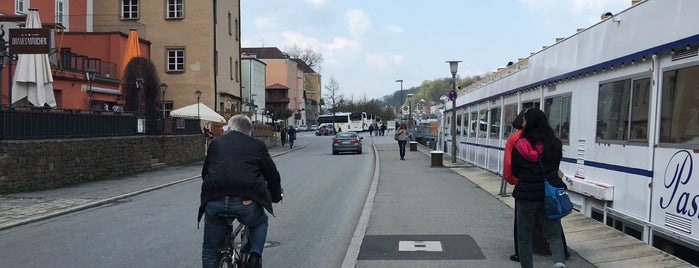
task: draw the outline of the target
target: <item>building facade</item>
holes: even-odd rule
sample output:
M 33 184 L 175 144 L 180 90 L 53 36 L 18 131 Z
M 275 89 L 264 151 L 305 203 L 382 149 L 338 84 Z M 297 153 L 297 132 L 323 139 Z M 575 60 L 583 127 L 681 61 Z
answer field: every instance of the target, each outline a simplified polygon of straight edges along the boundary
M 266 64 L 262 60 L 247 56 L 241 56 L 241 78 L 242 96 L 244 100 L 244 107 L 243 111 L 248 111 L 251 115 L 251 119 L 256 122 L 263 121 L 264 113 L 266 108 L 265 103 L 266 68 Z
M 164 100 L 173 109 L 193 104 L 199 101 L 220 113 L 235 113 L 241 111 L 242 105 L 240 75 L 240 1 L 216 1 L 204 3 L 181 0 L 155 1 L 119 0 L 117 1 L 93 1 L 94 10 L 92 18 L 94 30 L 127 32 L 132 28 L 137 29 L 140 37 L 152 42 L 150 59 L 155 64 L 161 82 L 166 83 L 168 87 Z M 194 92 L 198 90 L 202 93 L 198 101 Z

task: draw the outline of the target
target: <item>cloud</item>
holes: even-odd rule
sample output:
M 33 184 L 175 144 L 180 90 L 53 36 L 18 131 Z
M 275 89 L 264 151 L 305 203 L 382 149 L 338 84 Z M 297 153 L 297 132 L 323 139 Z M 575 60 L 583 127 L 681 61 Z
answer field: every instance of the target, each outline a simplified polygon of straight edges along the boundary
M 297 46 L 301 48 L 310 48 L 317 52 L 322 54 L 324 59 L 323 64 L 336 65 L 342 65 L 357 59 L 362 47 L 361 43 L 351 39 L 342 37 L 334 37 L 329 43 L 325 43 L 314 37 L 307 36 L 302 33 L 293 31 L 285 31 L 281 33 L 282 40 L 280 40 L 281 45 L 279 48 L 283 50 Z
M 366 53 L 364 60 L 364 64 L 370 68 L 382 71 L 387 70 L 392 67 L 395 66 L 403 65 L 405 62 L 404 56 L 399 54 L 390 53 L 389 51 L 384 53 Z
M 404 32 L 404 29 L 402 27 L 395 25 L 386 25 L 385 28 L 387 30 L 390 32 L 395 33 L 400 33 Z
M 371 21 L 367 15 L 363 11 L 356 9 L 349 9 L 345 14 L 345 21 L 347 24 L 348 29 L 350 33 L 353 38 L 357 38 L 370 29 L 371 25 Z

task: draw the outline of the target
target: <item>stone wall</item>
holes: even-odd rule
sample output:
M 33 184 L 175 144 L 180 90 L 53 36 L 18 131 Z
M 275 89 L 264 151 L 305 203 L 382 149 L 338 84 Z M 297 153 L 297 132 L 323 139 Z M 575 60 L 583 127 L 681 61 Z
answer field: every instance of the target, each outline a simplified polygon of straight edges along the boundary
M 139 136 L 72 139 L 38 140 L 0 141 L 0 190 L 9 191 L 29 191 L 54 188 L 67 185 L 149 170 L 154 160 L 167 165 L 174 165 L 204 159 L 205 141 L 201 135 L 166 135 L 164 136 Z
M 200 135 L 164 135 L 162 136 L 140 136 L 75 139 L 0 141 L 0 193 L 4 191 L 30 191 L 55 188 L 63 186 L 145 171 L 151 169 L 154 161 L 170 166 L 204 159 L 205 151 L 205 139 Z M 264 142 L 269 147 L 277 146 L 275 139 L 263 137 L 256 137 Z

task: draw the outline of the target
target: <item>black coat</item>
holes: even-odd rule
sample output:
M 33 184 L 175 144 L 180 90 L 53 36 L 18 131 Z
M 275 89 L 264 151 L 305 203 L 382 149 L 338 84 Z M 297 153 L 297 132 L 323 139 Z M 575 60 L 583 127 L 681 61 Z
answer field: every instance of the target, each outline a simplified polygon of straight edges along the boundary
M 273 215 L 272 203 L 280 202 L 281 196 L 280 175 L 263 141 L 254 138 L 236 131 L 231 132 L 212 140 L 208 149 L 202 172 L 201 200 L 198 218 L 200 220 L 207 202 L 213 199 L 225 196 L 239 196 L 256 201 L 263 205 Z
M 522 153 L 515 147 L 512 151 L 512 174 L 519 179 L 513 192 L 513 198 L 518 199 L 532 201 L 543 201 L 545 196 L 544 187 L 544 177 L 539 166 L 538 161 L 529 161 L 523 157 Z M 559 159 L 546 161 L 542 161 L 542 165 L 545 176 L 548 178 L 550 184 L 556 187 L 566 187 L 565 183 L 558 176 L 558 172 L 560 161 L 560 157 Z

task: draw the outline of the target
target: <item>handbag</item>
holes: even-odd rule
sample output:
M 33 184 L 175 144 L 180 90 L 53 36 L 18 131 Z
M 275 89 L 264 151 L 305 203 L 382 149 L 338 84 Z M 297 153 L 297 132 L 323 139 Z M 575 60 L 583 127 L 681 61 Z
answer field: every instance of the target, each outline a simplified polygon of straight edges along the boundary
M 544 179 L 544 188 L 545 192 L 544 203 L 544 212 L 547 217 L 552 220 L 559 219 L 571 213 L 573 208 L 573 205 L 569 197 L 566 192 L 565 188 L 561 188 L 555 187 L 549 183 L 548 178 L 544 174 L 544 173 L 540 157 L 538 163 Z
M 399 140 L 399 135 L 397 132 L 394 136 L 394 140 L 397 140 L 395 141 Z

